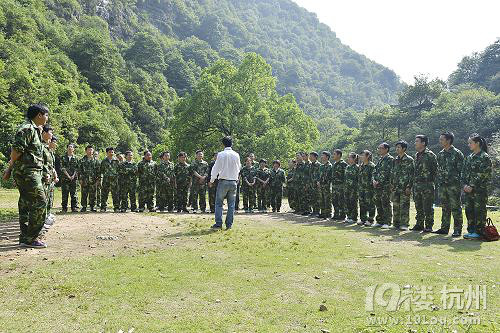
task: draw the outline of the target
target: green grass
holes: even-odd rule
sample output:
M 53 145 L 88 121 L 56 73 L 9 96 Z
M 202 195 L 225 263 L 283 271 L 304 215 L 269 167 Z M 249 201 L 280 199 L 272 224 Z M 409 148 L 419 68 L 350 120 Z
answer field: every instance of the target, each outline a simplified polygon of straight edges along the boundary
M 26 268 L 20 264 L 0 261 L 0 272 L 9 272 L 0 276 L 0 332 L 14 332 L 37 328 L 50 332 L 117 332 L 121 329 L 126 332 L 133 327 L 136 332 L 319 332 L 323 328 L 335 332 L 407 332 L 411 329 L 418 331 L 451 332 L 453 328 L 460 332 L 493 332 L 499 329 L 499 257 L 498 242 L 452 241 L 436 235 L 425 235 L 349 227 L 331 223 L 304 223 L 305 219 L 281 216 L 275 219 L 253 221 L 250 217 L 238 215 L 233 231 L 211 232 L 207 229 L 212 221 L 196 216 L 176 217 L 183 231 L 175 234 L 158 234 L 159 241 L 176 244 L 161 250 L 125 251 L 115 257 L 108 255 L 95 257 L 63 258 L 47 260 L 35 260 Z M 440 308 L 436 311 L 389 313 L 379 307 L 372 313 L 365 311 L 365 287 L 386 282 L 400 285 L 431 286 L 435 288 L 435 302 Z M 444 284 L 465 288 L 469 285 L 487 285 L 487 310 L 442 310 L 439 291 Z M 368 318 L 382 316 L 405 319 L 410 315 L 446 317 L 467 316 L 468 311 L 481 318 L 481 325 L 375 325 L 368 324 Z M 172 215 L 165 215 L 165 224 L 171 223 Z M 327 305 L 328 311 L 318 311 L 321 304 Z M 499 212 L 491 215 L 499 221 Z M 439 222 L 439 209 L 435 219 Z

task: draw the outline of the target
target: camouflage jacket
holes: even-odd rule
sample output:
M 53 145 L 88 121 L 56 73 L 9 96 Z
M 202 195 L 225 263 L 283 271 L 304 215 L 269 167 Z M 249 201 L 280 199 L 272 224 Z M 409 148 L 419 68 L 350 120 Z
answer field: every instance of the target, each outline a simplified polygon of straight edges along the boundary
M 76 177 L 72 180 L 75 181 L 79 178 L 78 177 L 79 162 L 76 156 L 72 156 L 70 160 L 68 155 L 65 154 L 61 159 L 61 181 L 64 182 L 70 182 L 70 179 L 66 176 L 66 172 L 69 176 L 72 176 L 76 171 Z
M 435 154 L 430 150 L 427 147 L 422 153 L 417 152 L 415 156 L 415 190 L 430 190 L 434 189 L 434 184 L 436 179 L 437 173 L 437 159 Z
M 353 165 L 348 165 L 345 170 L 345 181 L 346 189 L 352 191 L 357 191 L 359 176 L 359 174 L 360 170 L 358 165 L 356 164 L 351 164 Z
M 487 153 L 483 151 L 479 152 L 481 153 L 475 154 L 473 153 L 468 156 L 465 161 L 462 174 L 462 182 L 464 185 L 468 185 L 474 188 L 474 191 L 487 191 L 491 179 L 492 171 L 492 163 L 491 159 Z
M 151 185 L 155 184 L 156 180 L 156 164 L 153 160 L 147 161 L 144 159 L 137 163 L 137 168 L 138 180 L 140 185 L 147 184 Z
M 263 181 L 267 181 L 270 177 L 270 172 L 268 168 L 261 169 L 259 168 L 256 172 L 256 177 L 261 180 Z M 259 187 L 269 187 L 269 182 L 265 185 L 261 182 L 258 180 L 257 179 L 256 185 Z
M 186 186 L 190 185 L 191 177 L 190 165 L 186 163 L 177 163 L 174 168 L 175 180 L 177 186 Z
M 328 161 L 327 163 L 323 164 L 321 164 L 319 172 L 319 181 L 321 186 L 328 186 L 331 184 L 332 180 L 332 168 L 333 168 L 332 164 Z
M 109 160 L 106 156 L 102 161 L 100 165 L 100 175 L 101 173 L 103 179 L 109 179 L 116 180 L 118 176 L 118 172 L 119 162 L 117 159 L 113 159 Z
M 359 179 L 359 185 L 360 189 L 364 191 L 368 191 L 373 190 L 373 173 L 375 168 L 375 164 L 372 162 L 367 163 L 369 164 L 363 164 L 360 166 Z
M 162 185 L 164 186 L 168 185 L 170 186 L 174 184 L 175 176 L 175 171 L 174 173 L 175 166 L 173 162 L 169 161 L 160 161 L 157 165 L 157 183 Z
M 298 162 L 296 165 L 295 172 L 293 180 L 294 186 L 298 188 L 304 185 L 306 180 L 306 178 L 305 174 L 307 170 L 306 168 L 307 168 L 306 164 L 302 161 L 303 162 Z
M 343 160 L 341 158 L 341 160 L 334 162 L 332 166 L 332 184 L 335 185 L 339 185 L 344 184 L 345 180 L 345 170 L 347 166 L 347 163 Z
M 256 176 L 256 170 L 253 166 L 251 167 L 244 166 L 240 171 L 240 175 L 242 180 L 242 186 L 246 188 L 248 185 L 245 180 L 246 180 L 251 184 L 255 180 Z
M 120 183 L 124 183 L 134 185 L 136 185 L 137 181 L 138 171 L 138 167 L 136 163 L 132 162 L 125 161 L 121 163 L 120 162 L 119 167 Z
M 295 184 L 295 168 L 289 169 L 286 175 L 286 186 L 289 188 L 294 188 Z
M 440 186 L 445 185 L 452 185 L 460 187 L 461 183 L 461 174 L 463 169 L 464 161 L 464 156 L 462 152 L 453 146 L 452 145 L 448 151 L 444 149 L 439 152 L 437 156 L 438 168 L 437 178 L 437 182 Z
M 286 181 L 284 169 L 279 168 L 275 170 L 274 168 L 270 170 L 270 178 L 271 178 L 269 183 L 272 189 L 273 188 L 281 188 L 285 182 Z
M 93 157 L 89 159 L 86 155 L 79 161 L 79 178 L 82 182 L 84 186 L 89 184 L 93 184 L 97 182 L 99 178 L 99 170 L 100 168 L 98 160 L 94 159 Z
M 19 127 L 15 135 L 12 147 L 14 149 L 21 154 L 20 158 L 14 162 L 13 169 L 13 174 L 24 175 L 34 172 L 41 172 L 43 168 L 43 146 L 41 132 L 39 128 L 30 120 Z
M 314 184 L 315 187 L 317 185 L 315 184 L 319 181 L 320 175 L 320 171 L 321 163 L 317 161 L 313 162 L 312 161 L 309 165 L 309 178 L 310 182 Z
M 391 183 L 391 176 L 394 163 L 394 159 L 391 155 L 387 154 L 381 159 L 377 163 L 373 172 L 373 180 L 379 182 L 378 187 L 380 188 L 385 187 L 389 187 Z
M 208 163 L 205 161 L 201 161 L 195 160 L 191 165 L 192 183 L 194 185 L 205 185 L 207 182 L 207 178 L 209 181 L 209 177 L 210 177 L 208 173 L 209 167 Z M 200 183 L 200 179 L 194 175 L 195 170 L 200 176 L 206 176 L 205 181 L 202 182 L 204 183 Z
M 415 166 L 414 159 L 410 156 L 405 153 L 402 157 L 398 156 L 394 159 L 394 165 L 392 170 L 391 179 L 391 184 L 393 191 L 400 192 L 413 187 L 415 171 Z
M 51 184 L 54 180 L 56 175 L 55 164 L 55 157 L 53 152 L 49 149 L 48 145 L 44 145 L 43 150 L 43 154 L 44 162 L 42 174 L 43 178 L 43 181 L 47 184 Z

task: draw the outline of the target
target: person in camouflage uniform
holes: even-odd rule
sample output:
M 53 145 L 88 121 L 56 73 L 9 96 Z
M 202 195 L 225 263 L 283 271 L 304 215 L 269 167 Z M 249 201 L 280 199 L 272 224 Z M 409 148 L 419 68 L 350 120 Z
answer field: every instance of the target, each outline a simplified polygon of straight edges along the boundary
M 352 151 L 348 156 L 348 165 L 345 170 L 345 183 L 344 202 L 346 215 L 345 222 L 350 223 L 356 223 L 358 218 L 358 184 L 359 176 L 358 155 Z
M 138 169 L 137 164 L 133 162 L 133 155 L 132 151 L 127 151 L 125 154 L 125 161 L 119 164 L 119 180 L 121 208 L 121 212 L 125 213 L 129 207 L 129 200 L 130 202 L 130 212 L 137 212 L 137 201 L 136 197 Z
M 45 193 L 47 201 L 47 216 L 49 215 L 52 207 L 53 201 L 54 186 L 58 181 L 58 177 L 57 173 L 55 169 L 55 157 L 54 153 L 55 147 L 55 143 L 52 144 L 53 137 L 53 130 L 50 126 L 44 125 L 42 132 L 42 138 L 44 142 L 44 148 L 43 152 L 44 162 L 42 177 L 45 189 Z
M 119 212 L 120 206 L 120 199 L 118 193 L 118 174 L 119 162 L 114 156 L 114 150 L 111 146 L 106 149 L 106 158 L 103 159 L 100 164 L 100 178 L 102 179 L 101 192 L 101 212 L 105 212 L 107 208 L 107 202 L 109 194 L 111 191 L 114 212 Z
M 175 182 L 174 163 L 170 161 L 170 152 L 163 152 L 160 156 L 161 161 L 157 166 L 157 196 L 156 198 L 159 211 L 162 212 L 166 209 L 170 212 L 172 212 L 174 208 L 175 198 L 175 188 L 174 184 Z
M 303 159 L 303 154 L 304 153 L 300 152 L 296 154 L 296 164 L 293 182 L 295 188 L 296 194 L 296 204 L 297 208 L 294 213 L 301 215 L 305 213 L 309 213 L 307 208 L 308 202 L 305 193 L 305 188 L 307 177 L 306 173 L 307 171 L 307 167 Z
M 189 213 L 187 207 L 188 195 L 188 191 L 191 185 L 191 176 L 190 165 L 186 162 L 187 154 L 184 152 L 180 152 L 178 155 L 178 162 L 174 168 L 175 180 L 176 191 L 177 197 L 177 211 L 182 212 Z
M 98 177 L 96 183 L 96 190 L 95 194 L 96 200 L 96 207 L 100 207 L 101 205 L 101 187 L 102 189 L 101 183 L 100 172 L 98 172 Z M 94 150 L 94 153 L 93 155 L 95 162 L 96 160 L 98 165 L 100 170 L 99 159 L 99 152 L 96 150 Z
M 252 166 L 255 170 L 256 173 L 259 169 L 259 162 L 257 161 L 254 153 L 250 153 L 248 156 L 251 158 L 252 162 Z M 255 198 L 254 202 L 255 202 L 254 206 L 251 208 L 255 210 L 258 208 L 257 205 L 257 199 Z M 239 191 L 236 200 L 236 204 L 238 204 L 239 200 Z M 257 189 L 255 189 L 255 196 L 257 195 Z
M 380 157 L 379 161 L 377 163 L 373 172 L 373 178 L 372 182 L 375 190 L 375 203 L 377 211 L 376 222 L 373 226 L 376 227 L 380 227 L 384 225 L 389 226 L 391 225 L 392 217 L 391 192 L 391 176 L 394 163 L 394 158 L 389 153 L 390 147 L 388 143 L 384 142 L 378 146 L 378 153 Z
M 215 180 L 213 186 L 209 186 L 208 189 L 209 202 L 210 210 L 211 213 L 215 213 L 215 199 L 217 188 L 218 180 Z M 211 175 L 211 172 L 217 158 L 217 153 L 214 153 L 213 156 L 212 160 L 209 164 L 208 175 Z M 207 181 L 207 186 L 210 180 L 208 176 Z
M 334 162 L 332 166 L 332 203 L 334 210 L 333 220 L 343 221 L 346 217 L 345 206 L 345 200 L 344 196 L 345 192 L 345 171 L 347 164 L 342 158 L 342 151 L 336 148 L 333 154 L 333 158 Z
M 415 166 L 413 158 L 405 153 L 408 145 L 406 141 L 401 140 L 396 143 L 396 150 L 397 156 L 394 160 L 394 164 L 391 176 L 392 202 L 393 202 L 393 227 L 402 230 L 408 230 L 410 202 L 410 198 L 414 182 Z
M 143 212 L 146 205 L 149 212 L 155 212 L 154 200 L 156 180 L 156 163 L 152 159 L 152 153 L 147 149 L 144 153 L 143 159 L 137 164 L 138 184 L 138 203 L 139 212 Z
M 361 164 L 359 176 L 359 198 L 360 220 L 366 226 L 372 226 L 374 221 L 375 212 L 374 191 L 373 183 L 372 182 L 375 165 L 372 161 L 372 153 L 366 149 L 360 156 L 362 164 Z
M 207 179 L 209 176 L 208 171 L 209 167 L 207 162 L 203 160 L 204 156 L 203 150 L 196 151 L 196 156 L 195 161 L 191 164 L 192 180 L 192 185 L 191 189 L 193 193 L 193 200 L 192 205 L 193 209 L 193 213 L 196 213 L 198 209 L 198 203 L 202 213 L 206 213 L 206 201 L 207 183 Z
M 424 135 L 417 135 L 415 141 L 416 154 L 415 157 L 415 181 L 413 190 L 413 194 L 416 211 L 416 225 L 410 230 L 416 231 L 432 232 L 434 221 L 434 211 L 433 206 L 435 190 L 434 186 L 437 174 L 437 159 L 435 154 L 427 148 L 428 144 L 428 137 Z
M 319 172 L 319 178 L 317 184 L 320 195 L 319 204 L 320 202 L 320 213 L 319 217 L 325 219 L 331 218 L 332 212 L 331 186 L 332 168 L 333 167 L 330 161 L 331 155 L 329 151 L 323 151 L 321 155 L 321 164 Z
M 257 185 L 257 205 L 260 212 L 267 212 L 267 204 L 269 196 L 269 189 L 270 173 L 267 167 L 267 160 L 261 159 L 259 163 L 259 168 L 256 173 Z
M 125 157 L 124 154 L 123 154 L 119 152 L 119 153 L 116 154 L 116 159 L 118 160 L 119 164 L 119 171 L 120 169 L 120 165 L 125 161 Z M 118 196 L 120 200 L 120 204 L 121 202 L 122 195 L 121 191 L 122 189 L 120 181 L 118 181 Z
M 100 178 L 99 174 L 99 170 L 100 166 L 98 161 L 94 157 L 94 151 L 92 146 L 88 145 L 86 148 L 86 155 L 80 160 L 79 165 L 79 176 L 81 191 L 81 206 L 82 204 L 81 212 L 85 212 L 87 209 L 87 202 L 89 201 L 91 211 L 96 212 L 96 189 L 98 181 Z
M 472 152 L 465 160 L 463 169 L 462 178 L 463 187 L 465 194 L 464 198 L 465 204 L 465 212 L 467 220 L 467 229 L 468 233 L 463 236 L 467 239 L 477 239 L 481 238 L 486 223 L 487 213 L 486 207 L 488 196 L 488 188 L 491 180 L 492 172 L 492 162 L 488 153 L 488 147 L 485 139 L 474 132 L 468 139 L 468 146 Z
M 67 144 L 67 152 L 61 159 L 61 179 L 62 201 L 62 211 L 67 213 L 68 199 L 68 194 L 71 199 L 71 208 L 72 212 L 76 212 L 78 208 L 78 204 L 76 191 L 77 187 L 78 171 L 79 167 L 77 157 L 73 155 L 75 148 L 73 144 Z
M 285 174 L 284 170 L 281 168 L 281 164 L 279 160 L 275 160 L 273 163 L 273 167 L 270 171 L 270 200 L 273 213 L 274 212 L 280 212 L 282 203 L 283 191 L 283 185 L 286 181 Z
M 309 155 L 310 164 L 309 165 L 309 191 L 310 205 L 312 208 L 312 215 L 316 217 L 320 217 L 320 193 L 317 186 L 317 182 L 319 181 L 321 164 L 318 160 L 318 153 L 313 151 Z
M 453 213 L 454 225 L 454 231 L 451 237 L 460 237 L 462 233 L 463 223 L 463 218 L 461 198 L 461 174 L 464 162 L 464 156 L 462 152 L 453 146 L 454 136 L 452 132 L 445 132 L 440 135 L 439 142 L 443 149 L 437 155 L 438 168 L 437 177 L 437 181 L 442 210 L 441 225 L 440 229 L 433 232 L 437 234 L 448 234 L 451 220 L 451 216 Z
M 311 215 L 312 201 L 311 192 L 312 192 L 311 183 L 311 175 L 310 171 L 311 167 L 311 162 L 309 159 L 309 154 L 305 152 L 302 152 L 302 159 L 304 163 L 303 169 L 302 180 L 302 186 L 303 190 L 302 195 L 302 199 L 304 206 L 304 210 L 302 214 L 304 216 Z
M 45 248 L 46 244 L 38 239 L 41 231 L 46 219 L 47 211 L 47 202 L 42 178 L 43 164 L 43 147 L 41 131 L 40 127 L 45 125 L 48 119 L 48 108 L 42 105 L 33 105 L 28 108 L 27 115 L 27 121 L 19 127 L 15 135 L 7 168 L 4 172 L 3 179 L 7 180 L 12 176 L 14 179 L 20 195 L 18 204 L 20 229 L 19 242 L 20 246 L 39 248 Z
M 295 160 L 290 160 L 289 162 L 287 175 L 286 176 L 286 181 L 287 197 L 289 205 L 290 208 L 295 211 L 297 210 L 297 206 L 296 193 L 294 179 L 295 172 L 296 162 Z
M 241 188 L 243 195 L 243 208 L 246 213 L 252 213 L 256 198 L 255 196 L 256 188 L 256 174 L 257 170 L 253 167 L 253 163 L 250 157 L 247 157 L 245 161 L 245 165 L 240 171 L 241 184 L 242 184 Z

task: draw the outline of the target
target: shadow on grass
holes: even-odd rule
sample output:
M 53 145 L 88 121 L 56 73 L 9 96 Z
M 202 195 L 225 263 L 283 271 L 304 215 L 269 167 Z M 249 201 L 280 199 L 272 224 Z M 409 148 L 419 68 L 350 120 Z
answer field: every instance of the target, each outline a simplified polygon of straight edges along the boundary
M 13 212 L 4 210 L 0 210 L 0 252 L 5 252 L 19 249 L 18 239 L 19 233 L 19 225 L 18 221 L 17 212 Z

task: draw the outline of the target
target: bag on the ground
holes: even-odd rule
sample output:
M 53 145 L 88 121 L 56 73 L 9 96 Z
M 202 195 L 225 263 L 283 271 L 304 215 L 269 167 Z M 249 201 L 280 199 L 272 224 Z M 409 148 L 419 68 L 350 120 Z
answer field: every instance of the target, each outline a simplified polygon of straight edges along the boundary
M 491 218 L 487 218 L 486 225 L 483 230 L 483 238 L 487 241 L 496 241 L 500 239 L 500 236 L 495 226 L 494 226 L 492 221 Z

